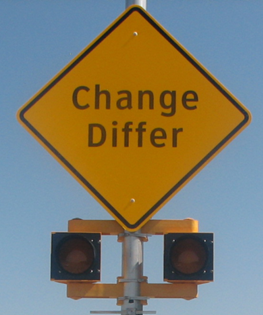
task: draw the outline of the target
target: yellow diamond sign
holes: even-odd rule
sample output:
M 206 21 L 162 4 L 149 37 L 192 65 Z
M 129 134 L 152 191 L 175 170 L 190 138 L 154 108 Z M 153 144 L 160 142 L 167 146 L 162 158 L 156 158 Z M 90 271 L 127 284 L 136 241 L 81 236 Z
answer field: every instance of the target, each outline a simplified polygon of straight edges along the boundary
M 126 230 L 136 231 L 144 224 L 250 122 L 250 115 L 246 108 L 232 95 L 187 51 L 143 9 L 137 6 L 131 6 L 96 39 L 26 104 L 20 109 L 18 116 L 21 123 L 102 205 Z

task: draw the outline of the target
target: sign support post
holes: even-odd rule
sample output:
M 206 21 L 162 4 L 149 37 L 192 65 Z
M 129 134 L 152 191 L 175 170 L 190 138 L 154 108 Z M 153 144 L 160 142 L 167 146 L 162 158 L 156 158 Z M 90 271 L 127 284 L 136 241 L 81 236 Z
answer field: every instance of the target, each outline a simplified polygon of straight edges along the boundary
M 138 5 L 142 7 L 146 10 L 147 2 L 147 0 L 126 0 L 126 8 L 127 8 L 132 5 Z
M 122 273 L 123 279 L 119 280 L 124 282 L 124 300 L 121 308 L 122 314 L 130 315 L 143 314 L 143 310 L 141 298 L 140 293 L 140 284 L 143 280 L 143 243 L 142 239 L 137 232 L 131 233 L 124 231 L 124 237 L 122 247 Z M 147 4 L 147 0 L 126 0 L 126 8 L 132 5 L 139 5 L 146 9 Z
M 123 314 L 131 315 L 135 315 L 139 313 L 143 313 L 143 309 L 142 304 L 140 293 L 140 284 L 143 280 L 143 243 L 142 238 L 140 238 L 137 232 L 131 233 L 125 231 L 124 236 L 122 247 L 122 273 L 123 279 L 120 280 L 124 282 L 124 299 L 123 304 L 121 309 Z M 146 11 L 147 0 L 126 0 L 126 8 L 132 5 L 141 5 Z
M 141 299 L 140 284 L 143 280 L 143 242 L 141 237 L 139 233 L 135 232 L 135 233 L 124 232 L 124 235 L 122 247 L 122 278 L 120 281 L 124 282 L 123 302 L 121 310 L 122 310 L 122 314 L 130 315 L 134 315 L 143 313 Z

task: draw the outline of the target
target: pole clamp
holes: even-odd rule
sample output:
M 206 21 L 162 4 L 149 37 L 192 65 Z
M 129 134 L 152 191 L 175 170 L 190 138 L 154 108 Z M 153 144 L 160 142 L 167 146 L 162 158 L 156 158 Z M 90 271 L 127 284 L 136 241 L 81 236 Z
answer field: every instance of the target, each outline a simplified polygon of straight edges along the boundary
M 147 282 L 147 277 L 145 277 L 138 279 L 130 279 L 119 277 L 118 278 L 118 282 L 121 283 L 140 283 Z
M 152 236 L 152 234 L 142 233 L 139 231 L 134 232 L 124 231 L 124 232 L 119 234 L 118 237 L 118 242 L 123 242 L 124 238 L 127 237 L 131 236 L 139 238 L 144 242 L 147 242 L 148 241 L 148 237 Z

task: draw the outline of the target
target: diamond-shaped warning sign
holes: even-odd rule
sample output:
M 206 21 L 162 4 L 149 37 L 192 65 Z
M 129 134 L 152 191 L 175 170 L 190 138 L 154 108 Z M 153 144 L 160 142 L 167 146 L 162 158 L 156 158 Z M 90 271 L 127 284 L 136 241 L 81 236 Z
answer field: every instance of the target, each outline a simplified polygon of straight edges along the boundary
M 95 40 L 25 105 L 20 109 L 18 117 L 23 125 L 105 208 L 126 230 L 136 231 L 145 223 L 180 189 L 250 122 L 250 115 L 243 105 L 232 95 L 192 56 L 145 11 L 141 7 L 131 6 Z

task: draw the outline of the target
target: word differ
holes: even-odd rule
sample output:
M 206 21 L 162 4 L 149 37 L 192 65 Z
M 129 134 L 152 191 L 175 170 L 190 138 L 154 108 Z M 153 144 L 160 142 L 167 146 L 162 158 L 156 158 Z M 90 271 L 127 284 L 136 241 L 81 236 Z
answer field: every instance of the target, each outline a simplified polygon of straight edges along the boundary
M 145 122 L 140 122 L 135 130 L 132 127 L 134 122 L 129 121 L 124 124 L 124 126 L 121 130 L 123 133 L 124 147 L 130 147 L 130 133 L 137 132 L 137 146 L 142 148 L 143 144 L 143 133 L 146 133 L 147 129 L 143 128 L 148 124 Z M 95 147 L 103 145 L 105 142 L 107 137 L 107 133 L 106 128 L 102 125 L 97 123 L 95 124 L 89 124 L 88 139 L 88 147 Z M 167 135 L 166 131 L 162 128 L 154 128 L 150 133 L 149 139 L 151 144 L 155 147 L 163 147 L 167 144 L 162 140 L 167 140 Z M 113 127 L 111 133 L 112 147 L 117 147 L 118 143 L 119 136 L 118 135 L 119 133 L 117 128 Z M 183 128 L 172 128 L 172 147 L 177 147 L 177 141 L 178 133 L 183 132 Z M 114 120 L 111 125 L 116 126 L 119 124 Z

